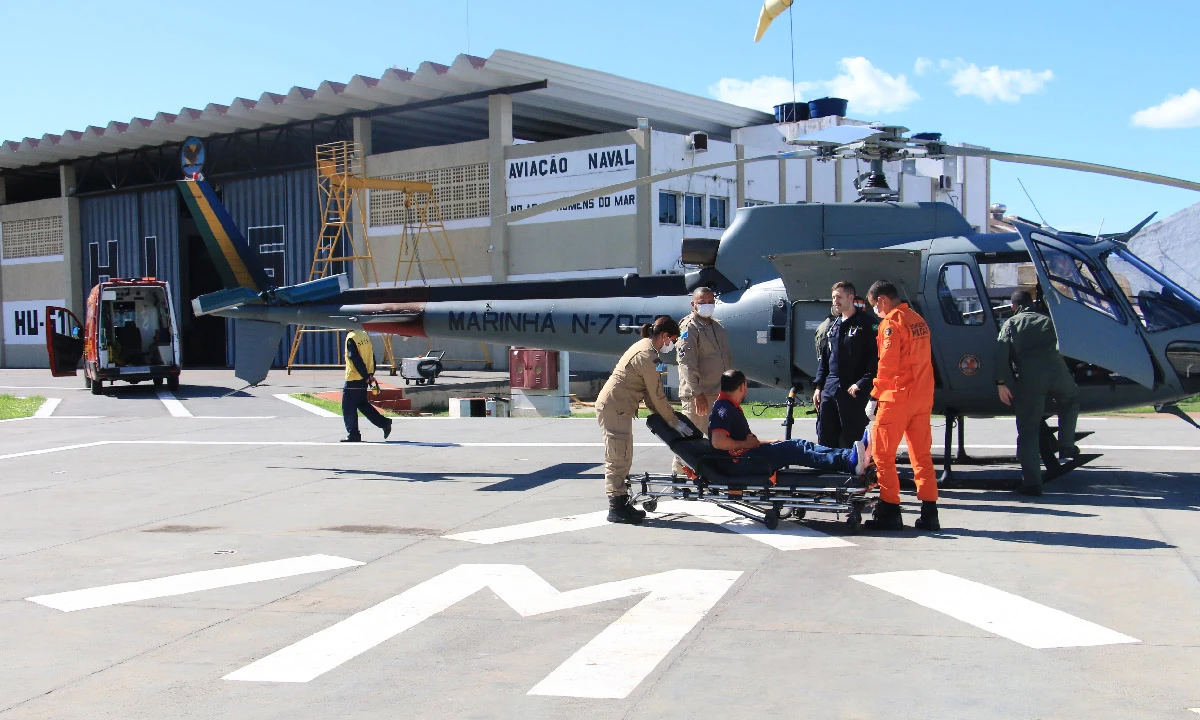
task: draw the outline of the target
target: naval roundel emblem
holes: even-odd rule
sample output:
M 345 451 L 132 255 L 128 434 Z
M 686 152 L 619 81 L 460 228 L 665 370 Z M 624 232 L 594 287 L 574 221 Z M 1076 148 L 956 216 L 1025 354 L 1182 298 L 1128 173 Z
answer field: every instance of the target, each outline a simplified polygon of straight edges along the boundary
M 977 356 L 970 354 L 962 356 L 959 361 L 958 366 L 961 373 L 966 376 L 971 376 L 977 373 L 980 367 L 980 362 Z

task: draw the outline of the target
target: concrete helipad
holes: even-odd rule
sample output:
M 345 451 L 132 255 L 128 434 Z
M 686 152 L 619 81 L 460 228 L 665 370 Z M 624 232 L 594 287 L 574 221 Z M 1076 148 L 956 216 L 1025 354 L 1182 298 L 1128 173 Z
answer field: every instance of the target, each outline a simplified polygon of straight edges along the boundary
M 943 491 L 940 534 L 847 535 L 832 516 L 784 524 L 769 535 L 713 513 L 713 505 L 666 504 L 644 526 L 614 526 L 603 521 L 600 436 L 594 420 L 401 419 L 387 444 L 367 425 L 364 444 L 343 444 L 340 418 L 320 417 L 275 395 L 337 386 L 333 373 L 271 374 L 269 385 L 225 396 L 238 385 L 229 372 L 189 373 L 175 396 L 140 385 L 95 398 L 76 379 L 54 380 L 38 371 L 2 371 L 0 391 L 60 399 L 44 417 L 0 424 L 0 718 L 761 717 L 869 718 L 1187 718 L 1200 706 L 1200 432 L 1173 418 L 1083 419 L 1101 460 L 1050 485 L 1043 499 L 1020 499 L 984 480 L 1017 477 L 1013 466 L 959 468 L 965 488 Z M 1011 419 L 969 423 L 967 442 L 979 456 L 1013 453 Z M 669 452 L 639 427 L 634 469 L 668 469 Z M 781 436 L 779 421 L 752 421 L 761 437 Z M 811 438 L 811 420 L 797 426 Z

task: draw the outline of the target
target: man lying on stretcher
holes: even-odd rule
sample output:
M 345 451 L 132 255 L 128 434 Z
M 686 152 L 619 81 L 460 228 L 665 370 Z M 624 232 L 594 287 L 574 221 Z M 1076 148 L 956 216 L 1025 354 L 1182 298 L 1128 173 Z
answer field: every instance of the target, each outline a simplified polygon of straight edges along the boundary
M 803 439 L 760 441 L 750 430 L 748 423 L 740 406 L 747 393 L 747 377 L 740 371 L 732 368 L 721 376 L 721 392 L 712 407 L 709 418 L 709 438 L 714 449 L 727 452 L 736 458 L 755 458 L 765 460 L 775 470 L 790 466 L 802 466 L 824 471 L 862 475 L 872 463 L 868 450 L 869 428 L 860 441 L 855 441 L 852 448 L 841 449 L 822 446 Z

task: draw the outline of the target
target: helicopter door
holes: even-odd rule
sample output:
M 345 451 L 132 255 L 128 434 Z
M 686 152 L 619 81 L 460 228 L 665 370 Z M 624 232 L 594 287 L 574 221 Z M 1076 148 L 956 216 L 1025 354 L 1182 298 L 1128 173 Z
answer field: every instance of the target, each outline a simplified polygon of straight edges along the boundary
M 1058 334 L 1060 352 L 1065 356 L 1107 369 L 1148 388 L 1154 388 L 1154 364 L 1139 331 L 1137 318 L 1129 318 L 1116 300 L 1098 260 L 1083 249 L 1028 226 L 1017 226 L 1030 252 L 1043 291 L 1043 295 Z
M 852 282 L 860 297 L 865 298 L 868 288 L 880 278 L 889 279 L 896 285 L 903 299 L 911 303 L 920 290 L 921 252 L 911 250 L 875 250 L 826 250 L 790 253 L 769 256 L 780 275 L 792 307 L 792 356 L 795 367 L 809 377 L 816 376 L 816 361 L 814 345 L 816 328 L 829 315 L 832 284 L 841 281 Z
M 964 254 L 931 256 L 928 263 L 925 290 L 924 317 L 931 328 L 936 359 L 943 382 L 957 398 L 966 393 L 984 393 L 983 397 L 995 396 L 993 373 L 990 367 L 998 329 L 983 299 L 977 265 L 972 256 Z
M 62 307 L 46 306 L 46 342 L 51 372 L 54 377 L 75 376 L 79 362 L 83 354 L 84 344 L 82 327 L 77 317 L 70 311 Z

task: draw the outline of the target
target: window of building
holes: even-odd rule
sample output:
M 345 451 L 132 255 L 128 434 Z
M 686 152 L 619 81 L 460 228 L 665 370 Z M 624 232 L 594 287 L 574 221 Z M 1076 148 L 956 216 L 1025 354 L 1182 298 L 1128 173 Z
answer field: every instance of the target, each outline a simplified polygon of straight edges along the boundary
M 745 199 L 743 202 L 742 207 L 752 207 L 763 206 L 773 204 L 766 201 L 755 200 L 751 199 Z
M 709 228 L 727 228 L 728 198 L 724 197 L 709 197 Z
M 981 295 L 969 266 L 963 263 L 948 263 L 941 268 L 937 289 L 938 301 L 944 318 L 948 324 L 958 326 L 968 326 L 983 325 L 986 316 Z
M 679 224 L 678 204 L 679 198 L 676 193 L 668 192 L 659 192 L 659 223 L 664 224 L 675 225 Z
M 490 167 L 487 162 L 469 165 L 409 172 L 382 176 L 387 179 L 428 182 L 433 185 L 433 198 L 442 221 L 487 217 L 491 214 L 490 179 Z M 421 222 L 422 207 L 430 205 L 424 193 L 414 193 L 415 197 L 406 198 L 403 191 L 388 191 L 374 190 L 369 193 L 369 220 L 372 227 L 409 224 L 416 225 Z
M 704 227 L 703 208 L 703 196 L 689 194 L 684 196 L 684 221 L 686 225 L 691 226 Z
M 63 254 L 63 225 L 61 215 L 39 218 L 4 222 L 0 228 L 0 236 L 3 240 L 3 260 L 14 260 L 37 257 L 58 256 Z

